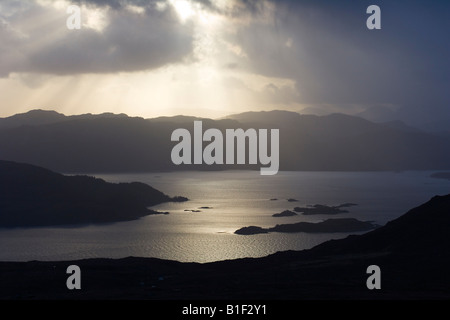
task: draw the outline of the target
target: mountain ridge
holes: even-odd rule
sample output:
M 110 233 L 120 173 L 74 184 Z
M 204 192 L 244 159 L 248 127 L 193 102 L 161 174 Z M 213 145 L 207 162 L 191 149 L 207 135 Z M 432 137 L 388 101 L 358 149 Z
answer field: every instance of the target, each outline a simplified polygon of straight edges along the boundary
M 55 122 L 40 120 L 41 124 L 31 125 L 32 120 L 27 119 L 27 125 L 17 125 L 17 118 L 15 127 L 5 127 L 0 120 L 0 159 L 30 163 L 60 172 L 112 172 L 139 172 L 193 170 L 218 170 L 235 169 L 258 170 L 260 165 L 174 165 L 171 161 L 171 151 L 177 142 L 170 141 L 172 132 L 179 128 L 185 128 L 193 134 L 193 120 L 203 120 L 203 129 L 216 128 L 223 132 L 227 129 L 280 129 L 280 170 L 289 171 L 387 171 L 410 170 L 450 170 L 450 137 L 439 136 L 419 131 L 405 129 L 404 126 L 379 124 L 360 118 L 339 114 L 333 114 L 325 116 L 303 115 L 286 111 L 272 111 L 267 112 L 246 113 L 218 120 L 185 116 L 165 117 L 149 119 L 110 114 L 71 116 Z M 50 113 L 53 118 L 56 114 Z
M 89 113 L 77 115 L 70 115 L 68 116 L 53 110 L 34 109 L 24 113 L 19 113 L 8 117 L 0 118 L 0 129 L 5 129 L 17 127 L 22 126 L 35 126 L 44 125 L 67 121 L 79 119 L 109 118 L 124 118 L 126 117 L 131 118 L 127 115 L 122 113 L 116 114 L 109 112 L 98 114 L 93 114 Z

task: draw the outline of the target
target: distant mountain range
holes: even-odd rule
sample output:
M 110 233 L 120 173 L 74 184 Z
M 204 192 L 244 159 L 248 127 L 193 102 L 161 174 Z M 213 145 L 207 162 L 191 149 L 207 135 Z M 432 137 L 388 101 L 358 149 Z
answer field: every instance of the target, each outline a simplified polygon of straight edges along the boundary
M 360 171 L 381 170 L 441 170 L 450 169 L 450 137 L 424 132 L 408 126 L 400 122 L 394 122 L 379 124 L 357 117 L 340 114 L 333 114 L 325 116 L 306 115 L 285 111 L 249 112 L 233 115 L 217 120 L 184 116 L 164 117 L 149 119 L 112 114 L 65 116 L 54 111 L 34 110 L 30 112 L 0 119 L 0 159 L 30 163 L 41 166 L 60 172 L 136 172 L 190 170 L 259 169 L 260 165 L 184 165 L 176 166 L 171 161 L 171 151 L 176 142 L 171 142 L 171 133 L 178 128 L 185 128 L 193 132 L 193 120 L 203 120 L 203 129 L 216 128 L 220 130 L 241 128 L 246 129 L 251 128 L 280 129 L 280 170 Z

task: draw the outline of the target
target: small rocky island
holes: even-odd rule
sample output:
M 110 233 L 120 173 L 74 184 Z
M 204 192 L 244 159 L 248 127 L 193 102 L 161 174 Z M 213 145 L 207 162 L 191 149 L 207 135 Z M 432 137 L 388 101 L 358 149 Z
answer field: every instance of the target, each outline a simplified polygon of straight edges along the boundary
M 316 204 L 311 206 L 305 207 L 295 207 L 293 210 L 296 212 L 302 213 L 304 215 L 311 215 L 322 214 L 331 215 L 343 213 L 348 213 L 348 210 L 344 210 L 341 208 L 352 207 L 350 206 L 355 206 L 358 204 L 350 203 L 346 203 L 336 206 L 329 206 L 320 204 Z
M 278 213 L 271 215 L 274 217 L 279 217 L 294 216 L 298 214 L 294 212 L 289 210 L 285 210 L 280 213 Z
M 167 212 L 159 212 L 147 208 L 165 202 L 181 202 L 189 200 L 182 196 L 171 197 L 143 183 L 136 182 L 128 183 L 110 183 L 94 177 L 81 175 L 64 175 L 33 165 L 0 160 L 0 227 L 25 227 L 105 223 L 132 220 L 151 214 L 167 214 Z
M 315 233 L 323 233 L 358 232 L 371 230 L 376 228 L 379 226 L 370 221 L 361 221 L 354 218 L 343 218 L 339 219 L 328 219 L 324 221 L 316 223 L 302 222 L 291 224 L 280 224 L 270 228 L 265 228 L 254 226 L 244 227 L 235 231 L 235 234 L 244 235 L 250 235 L 273 232 L 277 232 L 292 233 L 296 232 Z

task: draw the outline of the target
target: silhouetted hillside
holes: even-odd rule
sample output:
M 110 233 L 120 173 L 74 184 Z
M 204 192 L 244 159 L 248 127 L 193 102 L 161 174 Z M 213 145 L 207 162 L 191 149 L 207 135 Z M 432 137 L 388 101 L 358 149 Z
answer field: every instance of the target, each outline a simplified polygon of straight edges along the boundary
M 312 233 L 320 233 L 357 232 L 370 230 L 375 228 L 378 226 L 369 221 L 360 221 L 354 218 L 343 218 L 339 219 L 328 219 L 321 222 L 314 223 L 308 222 L 300 222 L 289 224 L 277 224 L 276 226 L 269 228 L 264 228 L 256 226 L 243 227 L 235 231 L 235 234 L 246 235 L 274 232 L 293 233 L 299 232 Z
M 272 111 L 252 111 L 229 115 L 221 119 L 230 119 L 235 120 L 241 123 L 254 124 L 290 124 L 294 124 L 302 118 L 314 118 L 318 116 L 312 115 L 301 115 L 295 112 L 278 110 L 274 110 Z
M 251 121 L 255 119 L 262 124 L 261 127 L 280 128 L 280 166 L 282 170 L 335 170 L 339 171 L 382 170 L 395 170 L 443 168 L 450 166 L 450 145 L 450 139 L 418 131 L 409 131 L 402 128 L 390 127 L 383 124 L 377 124 L 361 118 L 340 114 L 333 114 L 325 116 L 303 115 L 282 111 L 270 111 L 272 112 L 248 113 L 232 117 L 241 121 Z M 256 126 L 256 121 L 251 122 Z
M 174 165 L 171 160 L 171 150 L 178 142 L 171 142 L 171 133 L 178 128 L 185 128 L 189 130 L 193 139 L 193 117 L 164 117 L 149 119 L 110 114 L 71 116 L 55 122 L 55 118 L 62 118 L 49 113 L 51 120 L 30 121 L 34 113 L 30 112 L 27 116 L 27 125 L 21 125 L 16 121 L 14 127 L 0 125 L 0 159 L 30 163 L 61 172 L 136 172 L 186 170 L 259 169 L 262 165 Z M 280 129 L 280 170 L 326 170 L 349 171 L 380 170 L 441 170 L 450 169 L 450 138 L 412 130 L 397 125 L 391 126 L 373 123 L 364 119 L 340 114 L 334 114 L 326 116 L 302 115 L 296 113 L 283 111 L 272 111 L 268 112 L 250 112 L 219 120 L 203 119 L 203 131 L 209 128 L 217 128 L 224 133 L 226 129 L 251 128 Z M 12 117 L 0 120 L 10 122 Z M 204 147 L 210 142 L 204 142 Z
M 0 129 L 11 128 L 23 126 L 34 126 L 43 125 L 66 121 L 70 120 L 81 119 L 110 118 L 123 118 L 129 116 L 122 114 L 104 113 L 96 115 L 90 114 L 75 115 L 71 116 L 66 116 L 62 114 L 55 111 L 47 110 L 42 110 L 38 109 L 36 110 L 32 110 L 28 112 L 14 115 L 10 117 L 4 118 L 0 118 Z
M 164 202 L 186 200 L 180 197 L 172 198 L 153 188 L 143 183 L 122 183 L 116 184 L 108 183 L 101 179 L 87 176 L 65 176 L 36 166 L 5 161 L 0 161 L 0 227 L 16 227 L 95 223 L 111 222 L 136 219 L 145 215 L 159 213 L 146 208 Z
M 176 123 L 180 123 L 193 122 L 198 120 L 200 121 L 204 120 L 208 120 L 209 119 L 199 117 L 189 116 L 184 116 L 181 115 L 177 116 L 164 116 L 148 119 L 149 122 L 163 122 Z
M 26 113 L 18 114 L 5 118 L 0 118 L 0 128 L 10 128 L 22 126 L 27 125 L 41 125 L 53 123 L 67 120 L 69 118 L 64 115 L 55 111 L 37 110 L 32 110 Z
M 449 230 L 450 220 L 450 195 L 444 196 L 436 196 L 426 203 L 408 211 L 407 213 L 392 221 L 388 222 L 385 226 L 360 236 L 351 236 L 346 239 L 327 242 L 314 248 L 313 251 L 316 252 L 331 254 L 358 254 L 367 253 L 369 252 L 376 253 L 408 255 L 416 256 L 424 258 L 425 256 L 429 259 L 442 258 L 450 259 L 450 234 Z

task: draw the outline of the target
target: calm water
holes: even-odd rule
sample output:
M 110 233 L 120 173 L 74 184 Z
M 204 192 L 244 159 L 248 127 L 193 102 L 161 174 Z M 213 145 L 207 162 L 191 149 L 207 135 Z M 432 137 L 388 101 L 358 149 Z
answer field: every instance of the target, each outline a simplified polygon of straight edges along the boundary
M 381 225 L 430 199 L 434 195 L 450 194 L 450 181 L 430 178 L 430 172 L 280 172 L 274 176 L 260 176 L 258 171 L 226 171 L 222 172 L 195 172 L 95 175 L 111 182 L 122 182 L 139 181 L 147 183 L 169 195 L 183 195 L 191 200 L 184 203 L 167 203 L 152 207 L 157 210 L 170 211 L 170 215 L 152 215 L 134 221 L 108 224 L 58 228 L 0 229 L 0 261 L 63 260 L 100 257 L 117 258 L 131 256 L 155 257 L 182 261 L 204 262 L 245 257 L 258 257 L 284 250 L 298 250 L 310 248 L 326 240 L 344 237 L 348 234 L 311 234 L 301 233 L 291 234 L 273 233 L 247 236 L 235 235 L 234 231 L 242 227 L 252 225 L 268 227 L 278 224 L 305 221 L 317 222 L 331 217 L 323 215 L 284 217 L 275 218 L 271 215 L 298 206 L 314 204 L 337 205 L 348 201 L 359 205 L 348 208 L 349 212 L 338 217 L 354 217 L 361 220 L 372 220 Z M 295 198 L 299 202 L 287 202 L 287 198 Z M 187 212 L 186 210 L 201 210 L 201 212 Z M 211 209 L 198 209 L 205 206 Z M 276 197 L 278 201 L 269 201 Z

